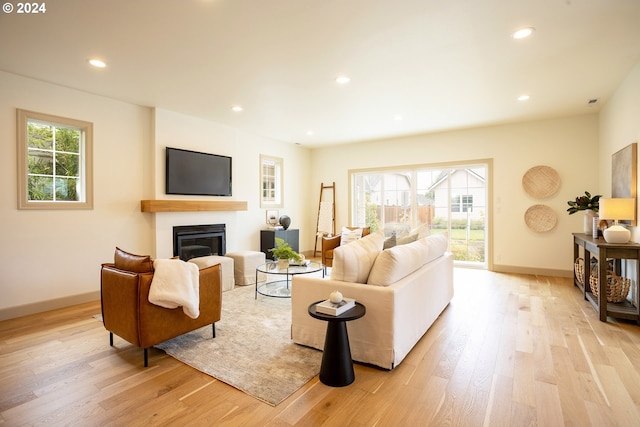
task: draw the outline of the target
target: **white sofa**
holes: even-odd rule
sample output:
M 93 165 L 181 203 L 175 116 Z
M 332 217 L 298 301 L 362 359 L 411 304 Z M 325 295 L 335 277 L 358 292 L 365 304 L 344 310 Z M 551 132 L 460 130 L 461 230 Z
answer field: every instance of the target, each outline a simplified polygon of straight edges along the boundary
M 330 280 L 301 275 L 294 276 L 292 283 L 292 338 L 294 342 L 323 350 L 327 323 L 313 318 L 308 313 L 308 306 L 317 301 L 327 299 L 331 291 L 338 290 L 346 297 L 354 298 L 366 306 L 366 316 L 347 323 L 352 359 L 391 370 L 402 361 L 447 306 L 453 297 L 453 255 L 447 252 L 447 238 L 443 235 L 428 236 L 407 244 L 382 250 L 384 239 L 381 234 L 376 233 L 336 249 Z

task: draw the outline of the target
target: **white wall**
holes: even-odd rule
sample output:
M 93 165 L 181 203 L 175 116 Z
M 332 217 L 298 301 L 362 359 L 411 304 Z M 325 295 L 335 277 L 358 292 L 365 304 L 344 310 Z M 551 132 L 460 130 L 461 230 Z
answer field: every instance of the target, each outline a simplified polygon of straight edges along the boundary
M 227 223 L 227 250 L 259 249 L 259 231 L 265 224 L 265 210 L 259 207 L 259 157 L 261 153 L 284 158 L 285 207 L 279 211 L 292 217 L 292 228 L 300 228 L 301 240 L 315 231 L 315 222 L 309 222 L 303 210 L 309 203 L 310 151 L 303 147 L 267 139 L 208 121 L 168 111 L 137 106 L 6 73 L 0 71 L 0 131 L 2 150 L 0 161 L 0 229 L 0 319 L 99 298 L 100 264 L 112 260 L 115 245 L 135 253 L 164 257 L 172 256 L 172 225 Z M 94 126 L 94 209 L 85 211 L 17 211 L 16 132 L 16 107 L 91 122 Z M 151 214 L 139 211 L 142 199 L 190 197 L 164 195 L 164 149 L 166 145 L 233 156 L 233 199 L 248 201 L 249 211 L 232 212 L 170 213 Z M 301 250 L 312 250 L 302 244 Z
M 632 143 L 640 143 L 640 61 L 629 74 L 611 98 L 607 101 L 600 114 L 600 137 L 599 156 L 601 160 L 600 171 L 601 171 L 599 185 L 603 195 L 607 197 L 611 197 L 611 158 L 612 154 Z M 632 227 L 632 240 L 640 243 L 640 227 Z
M 226 126 L 198 118 L 160 109 L 155 109 L 155 199 L 222 200 L 239 200 L 248 202 L 248 211 L 220 212 L 173 213 L 147 214 L 155 216 L 157 257 L 172 257 L 172 226 L 226 223 L 226 243 L 228 252 L 239 250 L 260 250 L 259 230 L 266 226 L 265 209 L 260 208 L 259 191 L 260 153 L 283 158 L 285 183 L 284 194 L 285 207 L 278 210 L 280 215 L 287 214 L 292 219 L 291 228 L 300 230 L 301 241 L 315 232 L 303 213 L 308 197 L 306 190 L 309 178 L 310 158 L 308 149 L 292 144 L 280 142 L 257 136 Z M 233 171 L 232 197 L 207 197 L 166 195 L 164 190 L 165 154 L 166 146 L 231 156 Z M 301 244 L 301 250 L 312 249 Z
M 582 232 L 582 216 L 566 214 L 567 201 L 588 190 L 596 191 L 598 183 L 598 120 L 595 113 L 562 119 L 546 120 L 367 142 L 326 148 L 315 149 L 312 154 L 313 161 L 312 180 L 314 186 L 321 182 L 337 182 L 337 197 L 336 207 L 337 227 L 349 224 L 348 211 L 348 170 L 401 165 L 428 164 L 493 158 L 493 244 L 495 269 L 519 268 L 568 272 L 572 267 L 572 232 Z M 549 165 L 559 172 L 562 181 L 559 193 L 545 200 L 536 200 L 524 193 L 521 178 L 527 170 L 535 165 Z M 547 204 L 557 213 L 558 223 L 554 229 L 545 233 L 531 232 L 524 222 L 524 213 L 532 204 Z
M 0 163 L 0 234 L 2 241 L 0 248 L 0 309 L 68 297 L 87 294 L 94 300 L 99 288 L 99 265 L 113 258 L 113 252 L 116 245 L 142 254 L 152 251 L 152 229 L 148 221 L 140 212 L 140 200 L 152 196 L 151 164 L 147 149 L 151 140 L 151 113 L 149 109 L 0 72 L 0 143 L 2 147 Z M 17 209 L 16 134 L 16 108 L 24 109 L 92 122 L 94 126 L 94 209 L 83 211 L 34 211 Z

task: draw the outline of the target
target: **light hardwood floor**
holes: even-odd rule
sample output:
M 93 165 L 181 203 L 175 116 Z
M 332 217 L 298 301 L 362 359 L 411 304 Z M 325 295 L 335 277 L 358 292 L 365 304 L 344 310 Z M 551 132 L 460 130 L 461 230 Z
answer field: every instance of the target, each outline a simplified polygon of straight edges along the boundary
M 108 334 L 92 315 L 99 313 L 99 301 L 0 323 L 0 425 L 101 425 L 332 426 L 640 426 L 640 326 L 622 321 L 600 322 L 593 308 L 582 298 L 570 279 L 494 273 L 484 271 L 455 269 L 455 299 L 397 369 L 386 371 L 356 364 L 356 382 L 345 388 L 329 388 L 315 378 L 277 407 L 271 407 L 156 350 L 150 350 L 150 368 L 142 368 L 142 351 L 116 338 L 116 348 L 109 347 Z

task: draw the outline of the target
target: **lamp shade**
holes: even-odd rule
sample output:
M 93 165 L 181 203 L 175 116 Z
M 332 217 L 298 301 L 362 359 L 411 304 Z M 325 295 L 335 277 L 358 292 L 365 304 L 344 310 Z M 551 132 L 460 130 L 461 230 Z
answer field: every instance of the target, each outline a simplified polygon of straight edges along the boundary
M 601 198 L 599 202 L 599 215 L 600 219 L 614 219 L 616 224 L 604 230 L 603 235 L 607 243 L 612 243 L 619 244 L 628 242 L 630 238 L 630 231 L 622 226 L 618 225 L 618 220 L 633 220 L 635 217 L 635 199 L 631 198 L 613 198 L 603 199 Z
M 601 198 L 599 201 L 599 219 L 626 220 L 633 220 L 635 216 L 635 198 Z

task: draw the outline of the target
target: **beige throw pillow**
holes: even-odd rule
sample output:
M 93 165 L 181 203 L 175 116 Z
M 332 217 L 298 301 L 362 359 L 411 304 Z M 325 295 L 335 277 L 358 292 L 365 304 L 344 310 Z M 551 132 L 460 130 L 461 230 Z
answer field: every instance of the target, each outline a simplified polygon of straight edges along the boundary
M 397 242 L 396 240 L 396 236 L 395 234 L 385 239 L 383 247 L 383 249 L 387 249 L 396 246 Z
M 416 233 L 417 235 L 417 239 L 421 239 L 430 235 L 430 233 L 429 224 L 425 223 L 416 228 L 412 233 Z
M 336 280 L 357 283 L 367 283 L 367 279 L 372 266 L 382 249 L 384 241 L 384 234 L 380 231 L 366 236 L 358 240 L 346 245 L 341 245 L 334 250 L 334 257 L 332 262 L 331 279 Z
M 397 245 L 405 245 L 416 241 L 418 237 L 418 233 L 413 233 L 411 234 L 398 237 L 397 237 L 396 241 Z
M 341 239 L 340 244 L 341 246 L 361 239 L 363 230 L 362 228 L 357 228 L 359 229 L 352 230 L 346 227 L 343 227 L 341 233 Z

